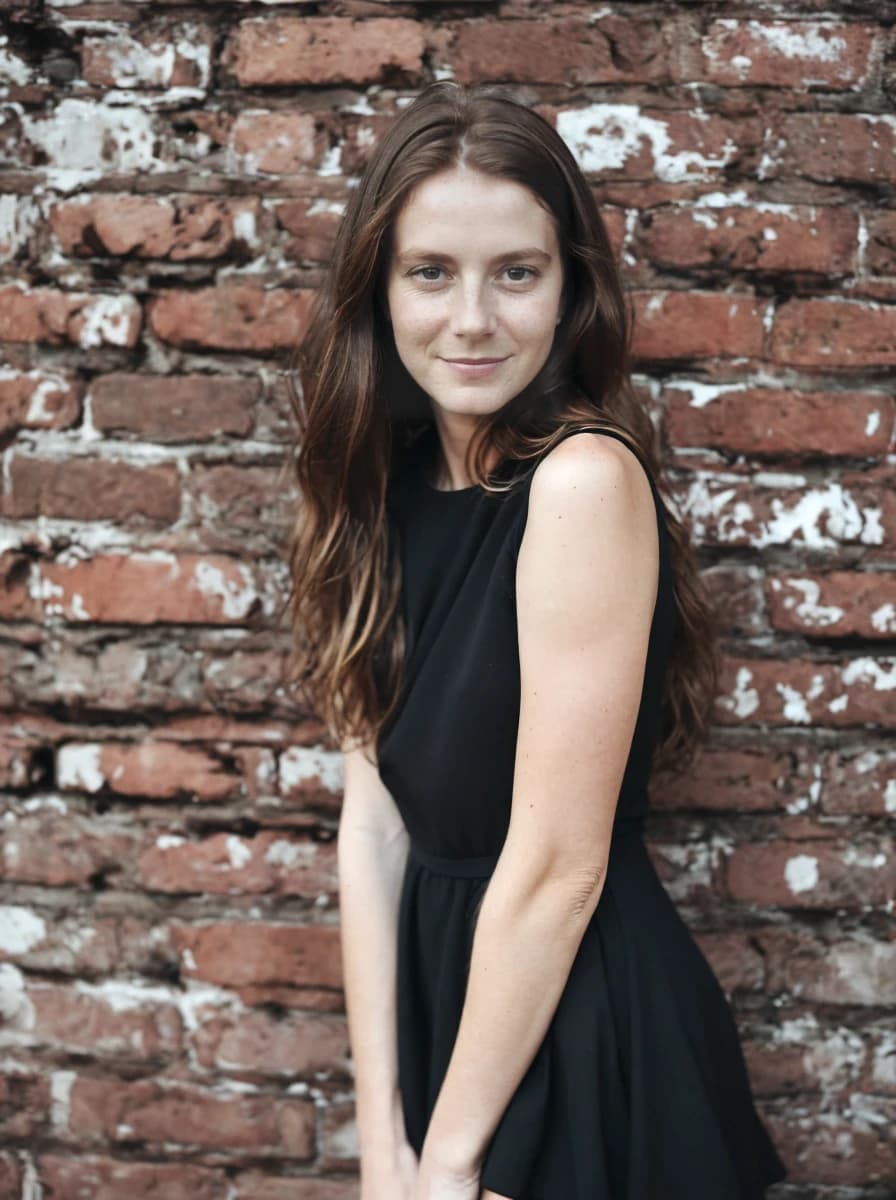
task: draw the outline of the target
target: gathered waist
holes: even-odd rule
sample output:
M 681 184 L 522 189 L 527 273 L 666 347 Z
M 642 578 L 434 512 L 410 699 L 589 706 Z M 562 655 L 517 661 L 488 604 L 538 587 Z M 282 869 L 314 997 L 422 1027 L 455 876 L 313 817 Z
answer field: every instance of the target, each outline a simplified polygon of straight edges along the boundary
M 408 858 L 436 873 L 461 878 L 485 878 L 492 874 L 500 856 L 500 852 L 487 855 L 466 857 L 434 854 L 412 840 L 409 845 Z M 618 818 L 613 828 L 611 846 L 621 839 L 625 839 L 633 837 L 642 838 L 644 831 L 644 815 L 631 817 Z

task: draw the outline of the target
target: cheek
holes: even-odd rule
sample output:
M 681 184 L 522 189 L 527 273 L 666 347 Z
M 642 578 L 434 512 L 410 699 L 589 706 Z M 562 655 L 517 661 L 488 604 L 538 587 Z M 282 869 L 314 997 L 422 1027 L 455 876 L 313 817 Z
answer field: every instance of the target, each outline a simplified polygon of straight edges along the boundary
M 441 307 L 434 299 L 427 303 L 421 302 L 419 298 L 410 298 L 397 295 L 390 302 L 390 311 L 394 334 L 397 342 L 417 342 L 424 340 L 438 330 L 444 322 L 446 316 L 440 311 Z

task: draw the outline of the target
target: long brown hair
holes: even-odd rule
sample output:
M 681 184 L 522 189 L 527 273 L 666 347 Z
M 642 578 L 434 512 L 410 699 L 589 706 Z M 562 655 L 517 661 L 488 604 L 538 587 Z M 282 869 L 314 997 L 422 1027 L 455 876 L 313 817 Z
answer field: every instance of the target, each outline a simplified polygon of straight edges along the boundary
M 438 82 L 425 88 L 382 137 L 351 195 L 337 236 L 330 268 L 316 298 L 308 330 L 296 357 L 302 392 L 292 396 L 298 430 L 294 462 L 300 502 L 289 554 L 292 588 L 288 603 L 293 639 L 291 677 L 340 743 L 374 741 L 399 704 L 406 639 L 400 612 L 400 565 L 385 509 L 388 480 L 399 454 L 432 420 L 431 404 L 399 360 L 382 300 L 394 221 L 412 189 L 429 176 L 459 164 L 525 185 L 553 215 L 564 264 L 564 312 L 545 366 L 516 398 L 481 421 L 467 451 L 467 470 L 474 483 L 494 489 L 485 462 L 539 458 L 571 427 L 595 425 L 622 433 L 665 491 L 653 421 L 629 380 L 632 321 L 605 227 L 588 185 L 567 145 L 546 120 L 495 86 Z M 680 771 L 690 763 L 707 726 L 717 686 L 717 616 L 701 582 L 688 531 L 665 503 L 678 619 L 664 685 L 663 720 L 653 766 Z

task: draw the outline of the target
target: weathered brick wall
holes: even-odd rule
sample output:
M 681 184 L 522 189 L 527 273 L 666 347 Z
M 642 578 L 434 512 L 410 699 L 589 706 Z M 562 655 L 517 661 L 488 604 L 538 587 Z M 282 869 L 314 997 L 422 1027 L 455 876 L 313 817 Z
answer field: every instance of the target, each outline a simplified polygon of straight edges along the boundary
M 349 183 L 389 119 L 426 79 L 509 79 L 560 128 L 591 177 L 637 304 L 638 381 L 661 423 L 676 496 L 692 517 L 707 577 L 725 600 L 725 677 L 710 745 L 688 779 L 656 782 L 650 844 L 662 876 L 733 998 L 758 1098 L 792 1170 L 791 1200 L 892 1197 L 896 1170 L 896 963 L 893 830 L 896 510 L 893 449 L 896 271 L 893 8 L 883 0 L 735 5 L 654 3 L 200 3 L 6 0 L 0 55 L 0 262 L 2 477 L 2 782 L 4 865 L 0 913 L 2 1056 L 0 1196 L 44 1200 L 340 1200 L 357 1195 L 352 1089 L 340 982 L 334 841 L 340 786 L 338 754 L 280 686 L 287 636 L 277 617 L 292 496 L 284 466 L 290 433 L 284 371 L 324 265 Z

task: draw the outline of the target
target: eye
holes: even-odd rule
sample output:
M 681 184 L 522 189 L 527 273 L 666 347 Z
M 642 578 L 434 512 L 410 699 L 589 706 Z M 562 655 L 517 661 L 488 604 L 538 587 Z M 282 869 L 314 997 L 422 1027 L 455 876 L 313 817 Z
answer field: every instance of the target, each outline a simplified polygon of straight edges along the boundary
M 431 275 L 424 275 L 423 272 L 433 272 L 438 273 L 443 271 L 442 267 L 431 265 L 427 265 L 415 269 L 409 272 L 410 276 L 416 278 L 421 282 L 428 283 L 434 283 L 439 282 L 438 278 Z
M 520 272 L 524 275 L 511 278 L 509 282 L 516 283 L 523 283 L 528 282 L 538 276 L 539 272 L 531 267 L 512 265 L 504 269 L 508 272 Z

